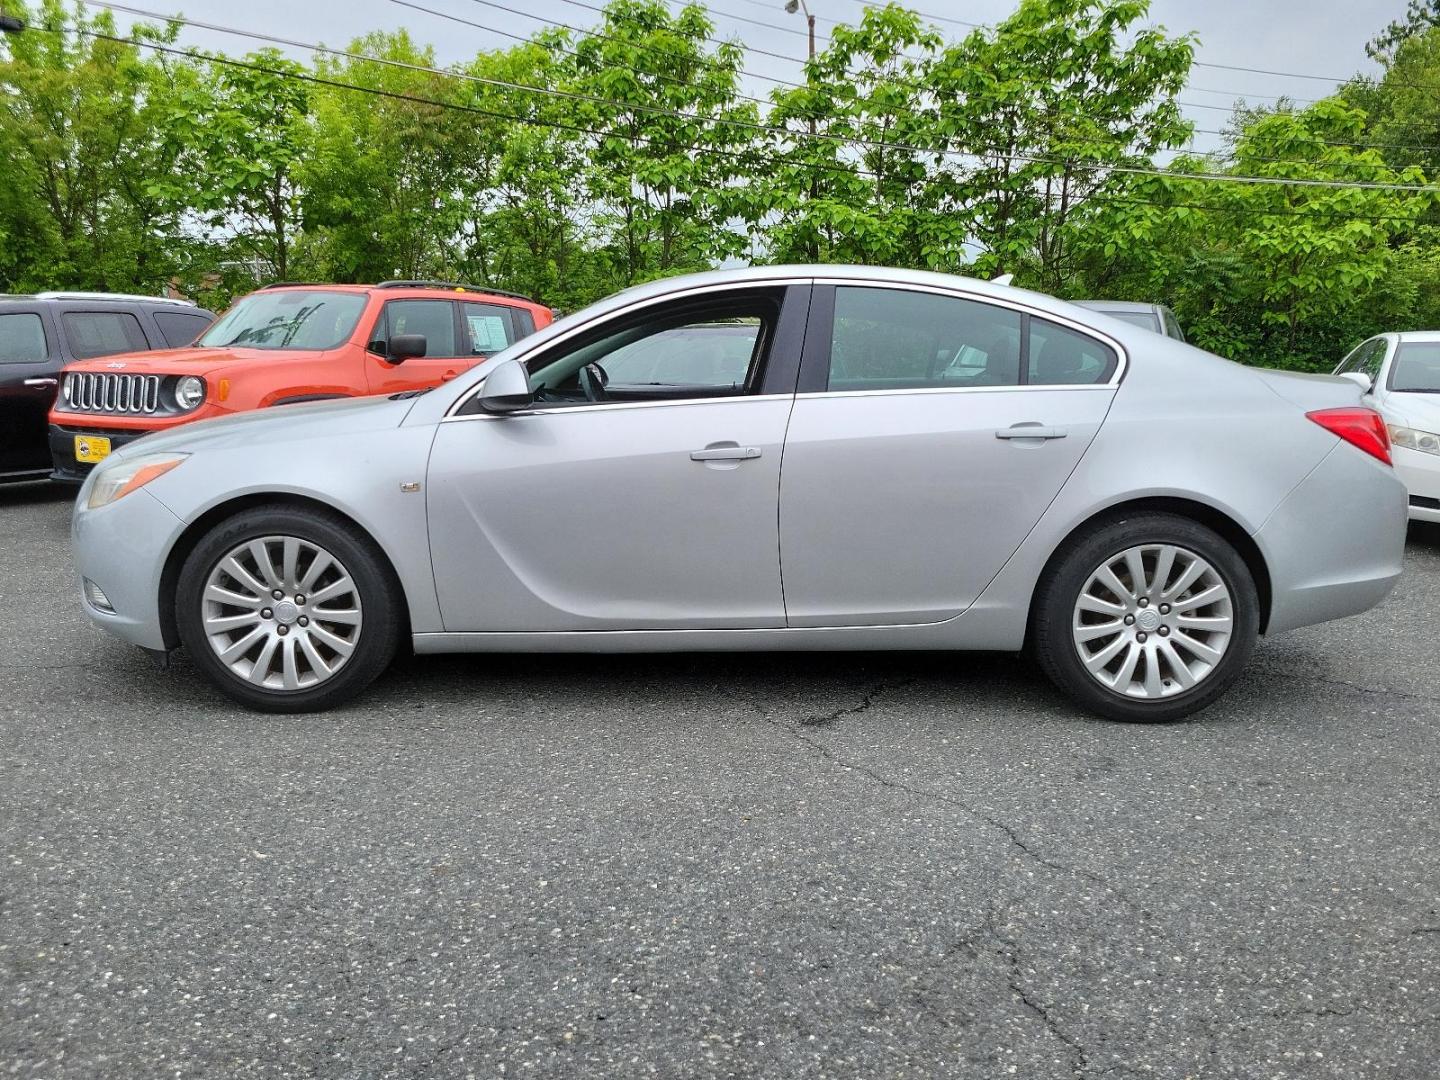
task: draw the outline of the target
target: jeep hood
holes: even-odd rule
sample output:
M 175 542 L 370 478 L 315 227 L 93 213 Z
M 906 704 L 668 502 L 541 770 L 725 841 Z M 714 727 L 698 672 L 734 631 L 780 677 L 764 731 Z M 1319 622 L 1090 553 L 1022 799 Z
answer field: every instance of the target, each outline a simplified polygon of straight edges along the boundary
M 65 371 L 120 372 L 132 374 L 185 375 L 203 375 L 241 364 L 274 363 L 292 363 L 299 360 L 316 358 L 324 354 L 311 350 L 280 350 L 233 348 L 206 348 L 189 347 L 110 355 L 67 364 Z

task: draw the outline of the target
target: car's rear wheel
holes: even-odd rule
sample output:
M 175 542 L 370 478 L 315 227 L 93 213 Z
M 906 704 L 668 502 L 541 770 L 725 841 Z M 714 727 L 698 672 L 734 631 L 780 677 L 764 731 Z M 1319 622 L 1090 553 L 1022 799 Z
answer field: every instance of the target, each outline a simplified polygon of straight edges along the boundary
M 1260 618 L 1258 594 L 1248 566 L 1232 545 L 1211 529 L 1181 516 L 1151 512 L 1112 520 L 1068 542 L 1039 583 L 1032 632 L 1033 650 L 1042 668 L 1056 685 L 1088 710 L 1116 720 L 1150 722 L 1177 720 L 1204 708 L 1217 699 L 1242 671 L 1256 641 Z
M 320 510 L 298 507 L 265 507 L 246 510 L 214 527 L 193 549 L 182 568 L 176 593 L 176 619 L 181 640 L 199 668 L 223 693 L 248 706 L 270 712 L 322 711 L 353 697 L 383 671 L 394 657 L 402 632 L 400 592 L 380 553 L 343 518 Z

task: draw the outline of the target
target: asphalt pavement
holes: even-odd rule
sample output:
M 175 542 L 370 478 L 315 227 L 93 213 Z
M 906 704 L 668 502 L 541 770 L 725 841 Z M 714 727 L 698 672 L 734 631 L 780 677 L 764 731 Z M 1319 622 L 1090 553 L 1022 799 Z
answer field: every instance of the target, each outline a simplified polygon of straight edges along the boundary
M 168 673 L 83 621 L 68 564 L 68 495 L 30 486 L 0 493 L 0 1077 L 625 1077 L 1422 1078 L 1440 1076 L 1440 531 L 1412 527 L 1405 578 L 1387 603 L 1364 617 L 1262 640 L 1247 674 L 1220 704 L 1190 722 L 1156 728 L 1081 717 L 1022 660 L 989 654 L 407 658 L 353 705 L 333 714 L 282 719 L 245 712 L 212 694 L 182 656 Z

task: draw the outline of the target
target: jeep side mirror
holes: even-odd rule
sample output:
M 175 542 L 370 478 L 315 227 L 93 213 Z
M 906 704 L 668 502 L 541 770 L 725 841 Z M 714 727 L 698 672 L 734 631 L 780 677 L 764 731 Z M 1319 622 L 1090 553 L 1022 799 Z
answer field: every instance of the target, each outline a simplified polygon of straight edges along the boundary
M 1373 383 L 1370 377 L 1363 372 L 1355 371 L 1350 371 L 1341 373 L 1341 377 L 1353 382 L 1361 388 L 1363 393 L 1369 394 L 1373 389 Z
M 398 364 L 409 358 L 425 357 L 427 350 L 427 340 L 424 334 L 397 334 L 390 337 L 387 345 L 386 360 L 393 364 Z
M 489 413 L 501 414 L 510 413 L 527 407 L 535 400 L 531 390 L 528 371 L 523 362 L 514 359 L 501 364 L 488 374 L 481 389 L 478 400 L 480 408 Z

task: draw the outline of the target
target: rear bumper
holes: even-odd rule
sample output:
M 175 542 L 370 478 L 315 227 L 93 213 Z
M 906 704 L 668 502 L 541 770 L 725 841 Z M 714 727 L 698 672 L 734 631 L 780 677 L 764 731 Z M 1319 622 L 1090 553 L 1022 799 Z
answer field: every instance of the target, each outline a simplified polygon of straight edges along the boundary
M 1408 510 L 1406 488 L 1394 472 L 1355 448 L 1340 442 L 1286 498 L 1255 535 L 1271 574 L 1272 602 L 1267 632 L 1271 634 L 1364 612 L 1379 603 L 1391 590 L 1402 572 Z
M 92 428 L 81 425 L 58 425 L 52 423 L 49 427 L 49 444 L 52 462 L 51 480 L 79 485 L 93 469 L 95 464 L 78 462 L 75 457 L 75 440 L 77 436 L 96 436 L 105 438 L 110 441 L 112 451 L 151 433 L 147 430 L 107 429 Z

